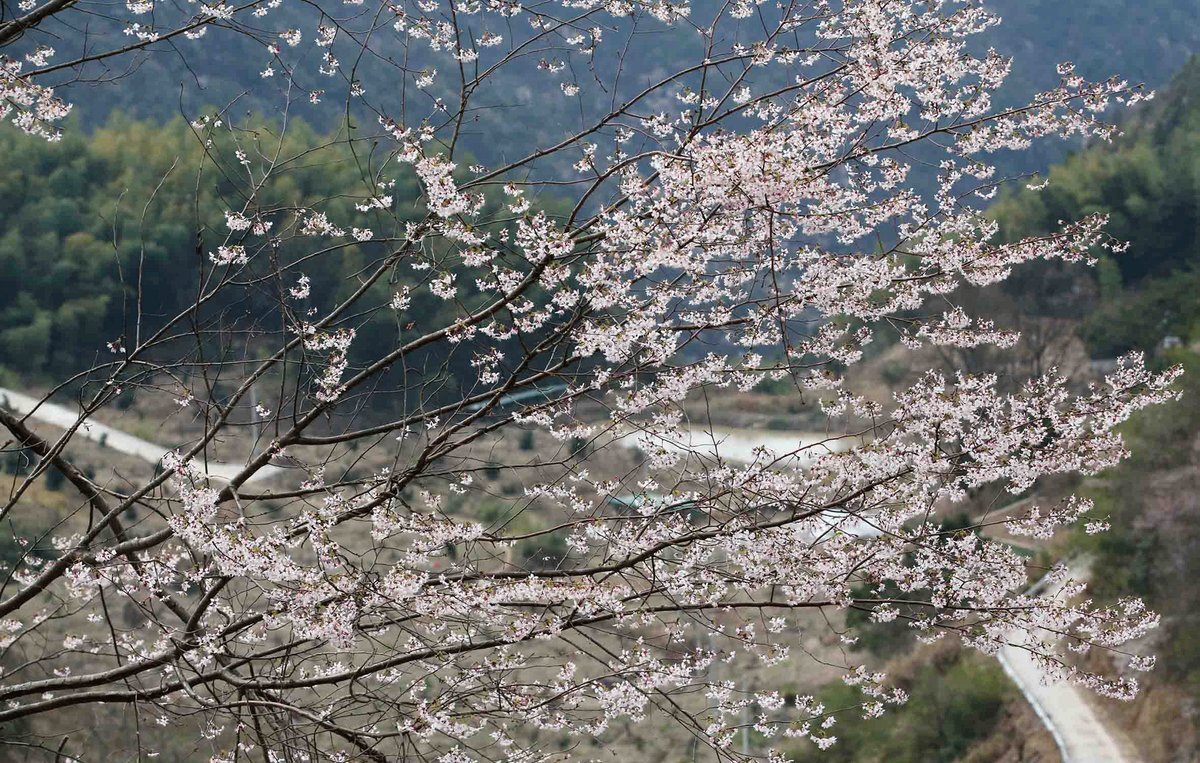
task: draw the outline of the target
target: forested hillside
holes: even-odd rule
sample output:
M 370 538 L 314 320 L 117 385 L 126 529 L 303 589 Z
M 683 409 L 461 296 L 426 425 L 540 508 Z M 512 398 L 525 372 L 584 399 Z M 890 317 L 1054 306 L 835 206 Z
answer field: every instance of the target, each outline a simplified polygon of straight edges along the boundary
M 415 47 L 411 51 L 391 48 L 371 32 L 383 21 L 348 2 L 335 12 L 344 33 L 328 48 L 343 66 L 323 75 L 312 56 L 296 67 L 294 84 L 279 73 L 266 78 L 263 72 L 280 67 L 266 47 L 279 41 L 231 35 L 210 35 L 202 40 L 175 39 L 123 60 L 119 66 L 99 61 L 70 76 L 77 120 L 85 127 L 101 126 L 111 113 L 163 121 L 184 113 L 191 118 L 202 106 L 233 107 L 233 113 L 271 113 L 285 109 L 330 130 L 349 112 L 356 126 L 373 130 L 376 113 L 393 109 L 403 96 L 397 86 L 400 71 L 441 70 L 443 75 L 430 91 L 431 96 L 456 100 L 459 77 L 456 63 Z M 1000 0 L 987 6 L 1004 20 L 971 43 L 976 49 L 992 48 L 1015 60 L 1001 99 L 1013 104 L 1058 83 L 1057 63 L 1072 60 L 1082 75 L 1096 80 L 1116 76 L 1153 87 L 1162 86 L 1200 45 L 1200 4 L 1175 0 L 1085 0 L 1076 4 L 1042 0 Z M 597 57 L 587 68 L 548 78 L 561 52 L 550 48 L 529 56 L 524 66 L 497 73 L 500 94 L 474 110 L 470 122 L 463 126 L 463 145 L 487 162 L 509 159 L 565 126 L 585 123 L 584 114 L 618 101 L 703 54 L 695 26 L 707 23 L 723 4 L 708 0 L 694 3 L 689 20 L 667 28 L 646 17 L 645 11 L 592 30 L 606 39 L 623 40 L 626 51 L 618 62 Z M 315 36 L 331 10 L 313 5 L 285 3 L 271 14 L 276 23 L 285 23 L 309 40 Z M 1022 172 L 1062 157 L 1059 145 L 1042 144 L 1007 168 Z M 29 41 L 55 45 L 59 59 L 77 52 L 73 36 L 64 28 L 61 34 Z M 361 93 L 342 108 L 329 108 L 328 100 L 343 101 L 348 83 L 355 82 Z M 580 89 L 577 95 L 567 96 L 558 89 L 563 75 Z M 355 53 L 361 40 L 370 40 L 371 56 Z M 146 98 L 146 92 L 175 94 L 170 98 Z M 109 22 L 97 17 L 93 29 L 102 31 Z M 318 108 L 308 102 L 312 94 L 324 101 Z M 360 30 L 360 41 L 347 39 L 352 30 Z M 615 82 L 614 90 L 599 84 Z
M 1129 244 L 1128 250 L 1116 256 L 1103 256 L 1097 268 L 1077 271 L 1096 285 L 1097 304 L 1088 307 L 1082 333 L 1096 357 L 1113 357 L 1130 349 L 1151 350 L 1167 335 L 1200 340 L 1198 289 L 1200 268 L 1200 59 L 1191 60 L 1152 107 L 1128 117 L 1125 136 L 1112 147 L 1100 147 L 1074 155 L 1048 173 L 1049 185 L 1041 191 L 1021 193 L 999 202 L 993 210 L 1006 239 L 1051 230 L 1058 221 L 1101 211 L 1109 217 L 1108 233 Z M 1045 302 L 1030 309 L 1053 310 L 1065 295 L 1048 292 Z M 1007 287 L 1014 294 L 1029 286 L 1027 281 L 1017 281 Z
M 334 219 L 344 219 L 367 187 L 345 143 L 329 142 L 302 124 L 292 123 L 282 140 L 266 125 L 256 133 L 214 132 L 220 150 L 206 151 L 202 139 L 179 118 L 163 126 L 116 117 L 90 135 L 73 131 L 57 146 L 9 131 L 0 132 L 0 279 L 7 287 L 0 290 L 0 365 L 35 379 L 45 372 L 69 373 L 90 365 L 110 342 L 155 330 L 162 320 L 191 305 L 197 291 L 216 277 L 208 255 L 229 236 L 224 211 L 241 208 L 248 188 L 260 181 L 263 166 L 274 166 L 263 197 L 321 208 Z M 320 261 L 306 271 L 318 299 L 333 300 L 347 287 L 343 277 L 360 267 L 372 250 L 387 244 L 357 242 L 348 236 L 337 265 Z M 280 299 L 264 284 L 248 291 L 237 309 L 267 322 Z M 296 224 L 298 209 L 265 205 L 256 210 L 284 227 Z M 414 185 L 396 188 L 398 210 L 417 196 Z M 243 167 L 228 161 L 235 138 L 249 157 Z M 212 304 L 198 314 L 200 321 L 232 304 Z M 278 255 L 286 259 L 297 256 L 294 247 L 283 246 Z M 382 227 L 376 231 L 382 243 L 394 232 Z
M 0 375 L 11 384 L 75 372 L 120 355 L 122 344 L 150 334 L 225 277 L 209 256 L 233 234 L 224 213 L 242 208 L 255 186 L 255 206 L 246 213 L 273 225 L 274 259 L 295 263 L 305 254 L 304 222 L 317 210 L 333 225 L 365 217 L 353 207 L 370 196 L 370 146 L 353 148 L 293 120 L 282 136 L 268 120 L 252 120 L 254 130 L 216 129 L 202 135 L 179 118 L 162 125 L 116 117 L 90 134 L 73 130 L 57 145 L 9 131 L 0 131 L 0 285 Z M 393 203 L 379 215 L 368 215 L 370 239 L 345 225 L 333 247 L 338 257 L 305 258 L 302 271 L 307 280 L 308 307 L 334 304 L 356 287 L 355 273 L 393 247 L 418 196 L 415 177 L 403 173 L 389 190 Z M 199 326 L 221 315 L 238 321 L 244 330 L 234 341 L 238 353 L 253 353 L 261 337 L 277 335 L 286 312 L 292 324 L 304 317 L 289 290 L 297 285 L 250 279 L 194 310 Z M 400 312 L 389 307 L 396 292 L 429 276 L 416 267 L 401 269 L 371 292 L 375 309 L 356 317 L 356 353 L 369 353 L 392 344 L 403 326 L 432 320 L 452 307 L 420 290 Z M 230 336 L 214 336 L 210 351 L 228 351 Z M 469 303 L 474 289 L 469 281 L 462 286 L 462 298 Z M 229 161 L 239 149 L 246 159 Z

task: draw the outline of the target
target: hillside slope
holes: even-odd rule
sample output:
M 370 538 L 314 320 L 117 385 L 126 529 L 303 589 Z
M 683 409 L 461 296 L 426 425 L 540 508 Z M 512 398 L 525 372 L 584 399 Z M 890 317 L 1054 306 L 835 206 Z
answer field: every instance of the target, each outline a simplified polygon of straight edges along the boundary
M 112 113 L 161 121 L 183 113 L 193 116 L 199 107 L 235 104 L 234 112 L 274 113 L 284 108 L 324 129 L 332 129 L 349 112 L 358 123 L 373 127 L 372 109 L 343 103 L 349 76 L 365 90 L 365 101 L 395 113 L 400 98 L 399 71 L 436 67 L 453 73 L 459 67 L 452 60 L 431 54 L 423 44 L 402 47 L 403 37 L 375 18 L 379 10 L 368 5 L 283 3 L 264 20 L 261 40 L 216 31 L 199 40 L 174 39 L 113 65 L 94 61 L 82 73 L 62 72 L 63 82 L 71 81 L 77 117 L 86 128 L 103 124 Z M 1042 0 L 986 0 L 1004 22 L 980 35 L 975 46 L 1016 57 L 1002 100 L 1017 102 L 1057 83 L 1056 64 L 1066 60 L 1074 61 L 1082 75 L 1096 80 L 1116 75 L 1154 88 L 1165 83 L 1193 52 L 1200 51 L 1200 4 L 1186 0 L 1083 0 L 1074 4 Z M 624 23 L 614 22 L 604 31 L 605 39 L 639 38 L 639 44 L 625 45 L 619 60 L 597 56 L 584 71 L 571 72 L 571 77 L 585 89 L 579 99 L 538 87 L 537 56 L 518 67 L 506 67 L 492 77 L 493 94 L 484 94 L 464 135 L 463 146 L 488 162 L 508 156 L 578 120 L 581 112 L 631 93 L 683 63 L 692 64 L 706 55 L 694 29 L 686 22 L 668 27 L 651 19 L 634 17 Z M 349 30 L 379 28 L 370 38 L 370 53 L 364 56 L 343 34 L 330 50 L 352 67 L 334 77 L 319 76 L 313 55 L 302 61 L 295 89 L 281 76 L 262 76 L 272 59 L 264 46 L 275 37 L 265 29 L 292 28 L 311 40 L 332 17 Z M 29 44 L 53 44 L 59 61 L 81 52 L 68 19 L 30 37 Z M 122 39 L 124 30 L 101 18 L 88 18 L 89 35 Z M 725 6 L 715 0 L 692 2 L 691 20 L 700 25 Z M 1060 146 L 1048 144 L 1034 148 L 1033 165 L 1041 168 L 1062 156 Z M 323 90 L 327 102 L 316 108 L 307 102 L 306 90 Z M 446 82 L 441 97 L 456 97 L 457 75 Z M 622 75 L 614 90 L 590 87 L 597 82 L 612 83 L 618 66 Z M 1023 157 L 1016 169 L 1029 169 L 1030 157 Z

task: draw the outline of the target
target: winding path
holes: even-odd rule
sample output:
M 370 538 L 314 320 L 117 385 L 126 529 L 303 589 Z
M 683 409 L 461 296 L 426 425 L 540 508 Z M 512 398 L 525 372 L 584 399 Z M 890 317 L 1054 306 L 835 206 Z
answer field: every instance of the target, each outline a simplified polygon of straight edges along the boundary
M 1110 731 L 1089 700 L 1086 691 L 1068 683 L 1044 684 L 1041 672 L 1029 652 L 1018 645 L 1008 645 L 997 656 L 1000 664 L 1019 689 L 1054 739 L 1064 763 L 1140 763 L 1136 753 L 1127 751 Z M 666 450 L 694 452 L 699 455 L 741 463 L 751 462 L 757 457 L 756 448 L 764 445 L 779 453 L 788 453 L 824 441 L 826 436 L 816 433 L 794 432 L 757 432 L 741 429 L 715 429 L 711 431 L 697 430 L 689 433 L 690 440 L 685 443 L 660 440 Z M 852 532 L 863 537 L 877 535 L 879 530 L 866 522 Z M 812 461 L 821 449 L 798 453 L 801 466 Z M 1086 579 L 1089 570 L 1080 568 L 1072 571 L 1075 579 Z M 628 447 L 636 445 L 636 438 L 630 437 L 623 441 Z
M 134 436 L 113 427 L 88 419 L 78 426 L 77 435 L 117 451 L 157 465 L 171 449 Z M 16 414 L 34 419 L 58 428 L 65 429 L 75 426 L 81 417 L 80 412 L 62 405 L 48 402 L 10 389 L 0 388 L 0 401 Z M 204 466 L 207 474 L 211 477 L 227 481 L 237 474 L 245 467 L 241 464 L 208 461 Z M 257 471 L 246 483 L 263 482 L 285 471 L 277 466 L 267 465 Z
M 1137 759 L 1127 756 L 1078 687 L 1063 683 L 1045 684 L 1033 659 L 1024 649 L 1011 645 L 1005 647 L 998 656 L 1001 666 L 1021 691 L 1040 719 L 1053 736 L 1060 753 L 1063 763 L 1137 763 Z
M 1088 698 L 1086 690 L 1064 682 L 1046 683 L 1033 657 L 1018 644 L 1009 644 L 996 655 L 1003 669 L 1020 690 L 1056 743 L 1063 763 L 1139 763 L 1140 759 L 1120 743 Z M 1071 571 L 1071 577 L 1080 580 L 1087 579 L 1087 569 L 1078 568 Z

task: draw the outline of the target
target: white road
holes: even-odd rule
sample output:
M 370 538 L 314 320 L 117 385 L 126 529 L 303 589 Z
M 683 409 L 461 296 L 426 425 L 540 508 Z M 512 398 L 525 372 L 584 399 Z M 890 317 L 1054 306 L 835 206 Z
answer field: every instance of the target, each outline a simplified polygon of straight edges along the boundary
M 1067 683 L 1046 683 L 1032 656 L 1018 645 L 1007 645 L 997 656 L 1004 670 L 1021 691 L 1045 727 L 1050 731 L 1058 747 L 1063 763 L 1139 763 L 1139 759 L 1122 745 L 1088 698 L 1086 690 Z M 1072 578 L 1085 579 L 1086 571 L 1073 569 Z
M 793 453 L 798 450 L 829 440 L 825 446 L 812 447 L 789 460 L 798 461 L 800 466 L 810 463 L 819 456 L 831 451 L 845 449 L 844 441 L 831 440 L 829 436 L 817 432 L 754 430 L 733 428 L 687 429 L 685 441 L 653 436 L 653 444 L 659 445 L 668 452 L 691 453 L 703 458 L 721 459 L 728 462 L 746 464 L 751 463 L 759 457 L 755 450 L 764 446 L 778 455 Z M 631 448 L 641 447 L 640 438 L 646 435 L 639 431 L 625 434 L 618 439 L 623 446 Z
M 139 438 L 107 425 L 89 420 L 80 425 L 77 435 L 122 453 L 156 464 L 161 463 L 163 457 L 174 449 Z M 64 430 L 74 426 L 80 420 L 80 411 L 62 405 L 51 403 L 8 389 L 0 388 L 0 402 L 6 402 L 8 408 L 18 415 L 25 416 Z M 209 461 L 204 466 L 208 476 L 227 481 L 240 472 L 245 465 Z M 284 471 L 279 467 L 268 465 L 258 470 L 246 483 L 265 481 Z

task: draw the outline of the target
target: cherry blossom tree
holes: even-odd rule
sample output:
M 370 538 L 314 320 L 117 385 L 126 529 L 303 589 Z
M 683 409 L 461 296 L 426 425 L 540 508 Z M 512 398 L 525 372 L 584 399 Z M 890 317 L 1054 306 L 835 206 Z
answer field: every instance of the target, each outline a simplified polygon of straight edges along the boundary
M 0 719 L 27 744 L 74 752 L 52 720 L 83 709 L 136 730 L 139 753 L 156 754 L 142 725 L 200 729 L 215 760 L 589 760 L 622 728 L 676 728 L 699 757 L 783 759 L 790 739 L 835 744 L 837 713 L 877 717 L 905 695 L 847 655 L 843 680 L 862 691 L 861 707 L 835 708 L 746 679 L 749 667 L 797 660 L 799 619 L 820 612 L 844 642 L 838 613 L 859 608 L 881 623 L 901 617 L 923 639 L 954 638 L 987 654 L 1015 642 L 1035 653 L 1046 671 L 1118 697 L 1136 691 L 1133 680 L 1076 668 L 1070 652 L 1123 650 L 1157 623 L 1138 600 L 1098 605 L 1060 568 L 1061 596 L 1029 595 L 1030 563 L 1008 546 L 971 533 L 941 534 L 935 512 L 985 485 L 1020 495 L 1045 475 L 1098 473 L 1126 455 L 1116 426 L 1140 408 L 1172 398 L 1173 370 L 1154 374 L 1130 356 L 1101 383 L 1082 387 L 1052 371 L 1005 392 L 994 376 L 926 372 L 884 406 L 841 389 L 879 331 L 898 332 L 906 346 L 1011 346 L 1016 337 L 955 305 L 957 287 L 993 285 L 1030 260 L 1084 261 L 1121 245 L 1105 236 L 1099 214 L 1035 239 L 1002 242 L 983 209 L 1001 183 L 993 157 L 1050 136 L 1110 139 L 1104 112 L 1144 96 L 1123 81 L 1086 82 L 1064 63 L 1059 86 L 1012 107 L 995 100 L 1010 61 L 970 42 L 999 20 L 966 0 L 816 0 L 776 3 L 651 0 L 390 0 L 386 2 L 98 3 L 29 0 L 0 25 L 3 114 L 16 128 L 54 140 L 86 66 L 180 45 L 236 34 L 261 46 L 264 78 L 281 83 L 291 99 L 344 114 L 340 139 L 365 180 L 353 208 L 286 198 L 272 182 L 306 157 L 282 152 L 285 125 L 252 131 L 226 107 L 190 115 L 198 144 L 240 190 L 221 221 L 207 221 L 190 272 L 195 301 L 154 319 L 129 304 L 130 329 L 99 362 L 60 386 L 76 395 L 80 415 L 66 432 L 38 425 L 36 415 L 0 411 L 0 421 L 32 463 L 9 487 L 0 516 L 36 521 L 38 481 L 55 469 L 78 498 L 76 512 L 32 541 L 0 588 Z M 86 474 L 70 452 L 131 388 L 143 399 L 172 399 L 196 427 L 146 478 L 115 480 Z M 824 438 L 730 456 L 695 401 L 736 395 L 782 380 L 832 422 Z M 1042 537 L 1088 518 L 1089 502 L 1074 497 L 1009 520 L 1008 530 Z M 36 35 L 53 21 L 88 38 L 63 62 Z M 488 150 L 489 130 L 519 112 L 529 139 Z M 695 54 L 678 66 L 651 65 L 660 38 Z M 371 257 L 341 273 L 336 293 L 312 274 L 339 268 L 353 247 Z M 363 331 L 383 325 L 395 334 L 385 351 L 360 351 Z M 394 199 L 394 183 L 417 179 L 420 200 Z M 747 727 L 767 740 L 748 753 L 734 741 Z M 82 23 L 92 14 L 112 22 L 108 37 Z

